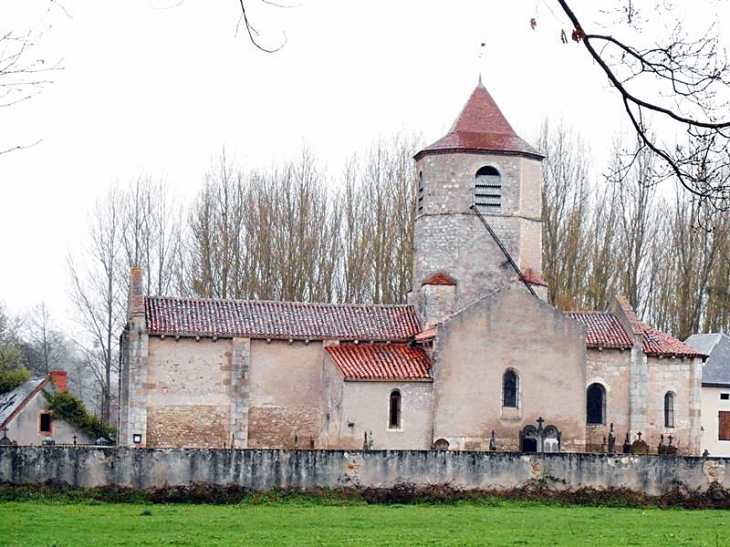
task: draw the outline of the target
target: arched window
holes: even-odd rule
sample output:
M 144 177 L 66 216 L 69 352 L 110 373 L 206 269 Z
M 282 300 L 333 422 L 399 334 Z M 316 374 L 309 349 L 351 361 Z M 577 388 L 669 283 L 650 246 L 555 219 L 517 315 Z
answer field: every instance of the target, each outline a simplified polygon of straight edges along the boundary
M 502 391 L 503 407 L 511 407 L 515 408 L 518 407 L 518 383 L 519 381 L 517 373 L 513 370 L 507 370 L 503 376 Z
M 390 395 L 389 404 L 389 420 L 388 424 L 389 429 L 399 429 L 401 422 L 401 393 L 397 390 L 393 390 Z
M 674 393 L 671 392 L 667 392 L 664 397 L 664 424 L 666 428 L 674 428 Z
M 474 204 L 481 210 L 485 212 L 493 212 L 501 209 L 502 187 L 502 182 L 500 173 L 496 168 L 489 166 L 484 166 L 477 171 L 476 175 L 474 199 Z
M 586 408 L 587 422 L 589 424 L 605 424 L 605 390 L 603 386 L 597 383 L 589 385 L 587 392 Z

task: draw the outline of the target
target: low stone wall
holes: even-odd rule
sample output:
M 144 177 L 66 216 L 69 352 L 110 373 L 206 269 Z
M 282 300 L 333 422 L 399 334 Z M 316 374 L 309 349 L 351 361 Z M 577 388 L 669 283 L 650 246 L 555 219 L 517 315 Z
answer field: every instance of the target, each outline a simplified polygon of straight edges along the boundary
M 730 489 L 730 459 L 617 455 L 488 453 L 478 452 L 286 450 L 162 449 L 143 449 L 107 447 L 0 447 L 0 482 L 41 484 L 49 481 L 82 487 L 113 485 L 147 488 L 195 484 L 234 485 L 262 491 L 273 488 L 292 489 L 363 487 L 386 488 L 405 483 L 420 486 L 445 485 L 458 489 L 510 490 L 536 482 L 557 490 L 591 487 L 597 489 L 624 488 L 652 495 L 660 495 L 674 490 L 705 491 L 713 481 Z

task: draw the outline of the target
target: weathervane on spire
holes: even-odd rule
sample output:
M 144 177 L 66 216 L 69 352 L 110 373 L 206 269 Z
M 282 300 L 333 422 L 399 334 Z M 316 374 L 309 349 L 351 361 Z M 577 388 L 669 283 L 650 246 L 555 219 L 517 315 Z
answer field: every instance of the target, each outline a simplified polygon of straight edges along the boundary
M 480 44 L 478 56 L 479 62 L 478 61 L 479 67 L 479 82 L 481 85 L 482 81 L 482 69 L 483 63 L 484 53 L 486 46 L 486 42 L 481 42 Z

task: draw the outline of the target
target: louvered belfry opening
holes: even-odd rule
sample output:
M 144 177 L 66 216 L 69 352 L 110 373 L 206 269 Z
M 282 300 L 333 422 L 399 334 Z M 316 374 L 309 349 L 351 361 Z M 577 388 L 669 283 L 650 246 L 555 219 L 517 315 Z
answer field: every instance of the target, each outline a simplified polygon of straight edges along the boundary
M 474 198 L 474 203 L 482 213 L 490 213 L 500 211 L 502 204 L 502 178 L 499 172 L 496 168 L 490 166 L 486 166 L 479 169 L 476 174 Z

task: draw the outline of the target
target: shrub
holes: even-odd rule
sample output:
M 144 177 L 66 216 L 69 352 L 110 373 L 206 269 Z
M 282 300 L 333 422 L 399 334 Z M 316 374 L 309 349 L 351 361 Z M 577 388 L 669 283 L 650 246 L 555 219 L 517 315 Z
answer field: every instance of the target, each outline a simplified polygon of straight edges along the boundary
M 52 394 L 44 392 L 47 402 L 47 409 L 53 412 L 56 416 L 77 427 L 82 431 L 95 439 L 101 437 L 112 439 L 116 439 L 116 429 L 110 426 L 103 424 L 99 418 L 89 413 L 80 399 L 76 396 L 68 392 Z

